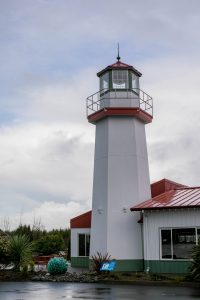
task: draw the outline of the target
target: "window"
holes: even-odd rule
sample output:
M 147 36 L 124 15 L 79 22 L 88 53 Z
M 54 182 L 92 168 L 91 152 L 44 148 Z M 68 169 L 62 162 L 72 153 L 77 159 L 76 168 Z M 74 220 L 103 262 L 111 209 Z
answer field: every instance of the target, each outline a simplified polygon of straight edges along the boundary
M 196 232 L 200 234 L 200 230 L 199 229 L 191 228 L 178 228 L 174 229 L 161 229 L 161 255 L 162 259 L 190 259 L 191 257 L 191 253 L 192 249 L 196 243 L 197 238 L 196 236 Z
M 191 252 L 193 247 L 196 243 L 196 239 L 195 228 L 189 228 L 187 229 L 172 229 L 172 233 L 173 249 L 173 258 L 176 259 L 187 259 L 191 258 Z
M 128 87 L 128 70 L 113 70 L 112 72 L 113 88 L 116 89 L 127 89 Z
M 197 228 L 197 243 L 200 243 L 200 228 Z
M 161 237 L 162 253 L 162 258 L 164 258 L 171 259 L 172 257 L 172 253 L 171 236 L 171 230 L 161 230 Z
M 131 73 L 132 81 L 132 88 L 134 91 L 135 89 L 138 94 L 139 84 L 139 80 L 138 76 L 137 76 L 133 73 Z
M 88 234 L 79 234 L 78 237 L 78 255 L 81 256 L 89 256 L 90 240 L 90 235 Z
M 108 72 L 106 73 L 100 77 L 100 90 L 107 89 L 109 88 L 109 73 Z

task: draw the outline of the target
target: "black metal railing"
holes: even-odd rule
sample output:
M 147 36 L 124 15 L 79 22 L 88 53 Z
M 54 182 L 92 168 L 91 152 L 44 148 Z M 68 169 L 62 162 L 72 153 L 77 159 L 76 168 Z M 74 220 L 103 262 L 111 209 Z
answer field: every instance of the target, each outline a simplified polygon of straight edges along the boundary
M 140 109 L 146 112 L 150 115 L 153 116 L 153 98 L 139 88 L 134 88 L 136 89 L 104 89 L 97 92 L 86 98 L 86 104 L 87 116 L 88 116 L 98 111 L 103 108 L 107 108 L 104 102 L 103 104 L 103 100 L 108 99 L 106 100 L 123 99 L 138 99 L 138 109 Z M 109 97 L 108 95 L 109 92 Z

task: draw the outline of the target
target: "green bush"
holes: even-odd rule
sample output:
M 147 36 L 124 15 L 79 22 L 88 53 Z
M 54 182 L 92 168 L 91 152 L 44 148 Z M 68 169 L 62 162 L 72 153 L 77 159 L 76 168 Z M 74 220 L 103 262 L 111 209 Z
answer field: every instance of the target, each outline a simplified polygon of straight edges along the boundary
M 2 232 L 0 232 L 0 263 L 7 263 L 9 259 L 9 237 Z
M 193 248 L 192 255 L 192 263 L 189 274 L 188 273 L 187 279 L 192 280 L 200 281 L 200 241 L 199 239 L 199 244 Z
M 36 240 L 34 248 L 37 253 L 44 255 L 56 254 L 60 251 L 65 249 L 64 241 L 61 235 L 59 234 L 46 234 L 46 235 L 42 237 L 37 241 Z
M 59 258 L 55 257 L 55 258 L 50 259 L 47 266 L 48 271 L 51 275 L 64 274 L 67 270 L 68 266 L 66 260 L 63 258 Z

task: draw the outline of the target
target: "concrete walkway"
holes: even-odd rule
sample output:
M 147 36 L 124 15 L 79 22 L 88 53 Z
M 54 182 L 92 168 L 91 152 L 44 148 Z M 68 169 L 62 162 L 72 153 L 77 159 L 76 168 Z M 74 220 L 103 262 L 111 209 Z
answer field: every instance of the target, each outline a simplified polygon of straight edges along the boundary
M 89 269 L 87 268 L 75 268 L 71 267 L 71 265 L 72 264 L 68 263 L 68 268 L 67 272 L 71 273 L 75 273 L 79 274 L 84 273 L 89 271 Z

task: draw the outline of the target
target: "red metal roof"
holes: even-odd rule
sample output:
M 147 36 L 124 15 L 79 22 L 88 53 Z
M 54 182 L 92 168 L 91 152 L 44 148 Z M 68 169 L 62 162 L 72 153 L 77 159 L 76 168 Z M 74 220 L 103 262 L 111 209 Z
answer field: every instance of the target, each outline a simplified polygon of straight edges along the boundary
M 91 228 L 91 211 L 89 211 L 85 213 L 71 219 L 70 222 L 70 228 Z
M 187 187 L 183 188 L 179 188 L 171 190 L 169 190 L 153 198 L 143 202 L 131 208 L 131 211 L 152 210 L 159 209 L 190 208 L 195 207 L 200 207 L 200 187 Z
M 152 209 L 159 209 L 164 208 L 163 204 L 166 203 L 166 205 L 169 204 L 168 199 L 171 199 L 172 195 L 174 195 L 176 191 L 186 188 L 187 191 L 187 188 L 183 185 L 167 179 L 163 179 L 161 180 L 156 182 L 152 184 L 151 185 L 151 193 L 153 198 L 138 205 L 131 208 L 131 210 L 135 210 Z M 70 227 L 73 228 L 91 228 L 91 211 L 89 211 L 76 217 L 70 220 Z M 149 207 L 148 209 L 148 204 L 153 203 L 153 201 L 157 201 L 155 204 L 155 208 Z M 159 199 L 161 199 L 160 202 L 160 206 L 158 206 L 159 204 Z M 144 203 L 146 205 L 144 209 L 143 207 Z M 172 208 L 177 208 L 177 206 L 173 206 Z M 194 189 L 199 189 L 200 192 L 200 188 L 196 188 Z M 170 205 L 166 207 L 170 208 Z M 188 189 L 193 189 L 194 188 L 190 188 Z M 185 206 L 180 206 L 183 207 Z
M 141 73 L 131 65 L 126 64 L 120 61 L 119 61 L 115 62 L 115 63 L 108 66 L 99 72 L 97 74 L 98 77 L 105 73 L 106 71 L 114 69 L 126 69 L 131 70 L 140 77 L 142 76 L 142 73 Z
M 120 61 L 116 61 L 114 64 L 110 65 L 109 66 L 109 67 L 116 68 L 122 68 L 125 67 L 123 68 L 132 67 L 132 66 L 127 64 Z
M 152 198 L 165 192 L 169 190 L 171 190 L 177 188 L 184 187 L 188 187 L 186 186 L 181 184 L 164 178 L 164 179 L 161 180 L 151 184 L 151 194 Z

